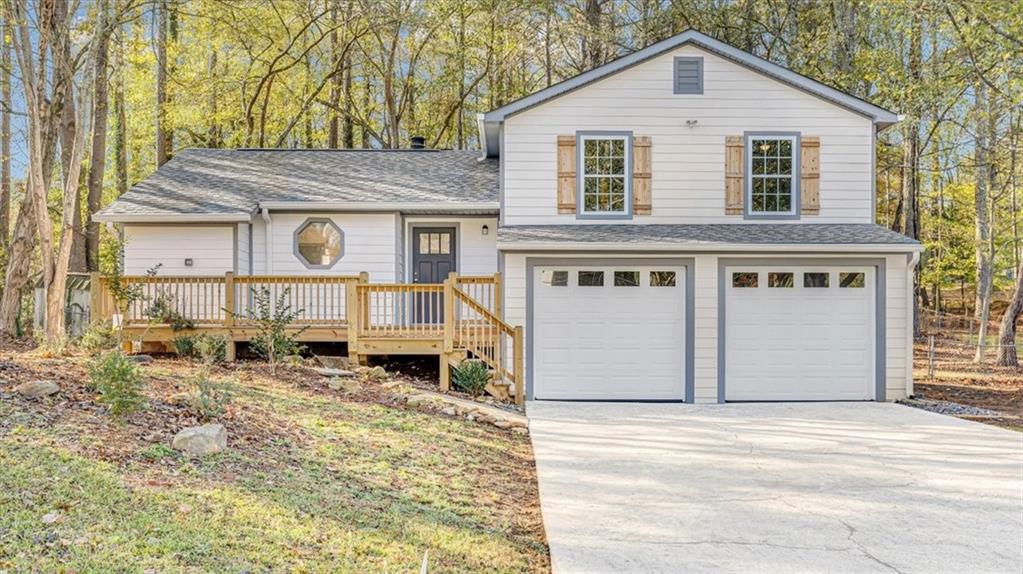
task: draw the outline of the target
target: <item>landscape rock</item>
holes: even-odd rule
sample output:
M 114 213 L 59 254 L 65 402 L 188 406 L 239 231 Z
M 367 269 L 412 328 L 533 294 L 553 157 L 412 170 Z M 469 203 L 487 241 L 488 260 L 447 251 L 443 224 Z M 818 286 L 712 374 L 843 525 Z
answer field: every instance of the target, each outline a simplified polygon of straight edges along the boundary
M 210 424 L 194 427 L 189 427 L 181 430 L 173 437 L 172 447 L 193 456 L 199 457 L 223 451 L 227 445 L 227 434 L 225 428 L 219 424 Z
M 506 420 L 497 420 L 492 423 L 495 427 L 503 429 L 508 429 L 513 426 L 511 422 Z
M 518 434 L 523 435 L 527 435 L 529 431 L 527 427 L 516 426 L 511 429 L 512 432 Z
M 432 404 L 435 400 L 430 397 L 422 395 L 412 395 L 407 399 L 406 404 L 413 407 L 417 406 L 428 405 Z
M 346 393 L 355 393 L 362 390 L 362 385 L 359 381 L 349 378 L 333 377 L 327 381 L 327 385 L 330 389 L 335 390 L 342 391 Z
M 378 382 L 386 380 L 389 377 L 386 371 L 383 367 L 377 366 L 371 368 L 364 372 L 364 376 L 371 381 Z
M 144 364 L 153 362 L 153 357 L 149 355 L 145 354 L 138 354 L 134 355 L 129 355 L 131 360 L 138 364 Z
M 451 416 L 456 416 L 457 412 L 455 408 L 453 407 L 447 407 L 441 411 L 444 415 Z
M 333 356 L 315 356 L 316 359 L 322 367 L 329 369 L 349 370 L 351 365 L 349 357 Z
M 44 524 L 48 525 L 56 523 L 62 520 L 62 516 L 58 512 L 54 511 L 44 515 L 41 520 Z
M 60 391 L 60 387 L 55 382 L 47 380 L 37 380 L 23 383 L 15 387 L 15 391 L 22 395 L 24 398 L 35 399 L 51 395 Z
M 353 377 L 357 374 L 352 371 L 343 369 L 323 367 L 312 368 L 313 371 L 325 377 Z

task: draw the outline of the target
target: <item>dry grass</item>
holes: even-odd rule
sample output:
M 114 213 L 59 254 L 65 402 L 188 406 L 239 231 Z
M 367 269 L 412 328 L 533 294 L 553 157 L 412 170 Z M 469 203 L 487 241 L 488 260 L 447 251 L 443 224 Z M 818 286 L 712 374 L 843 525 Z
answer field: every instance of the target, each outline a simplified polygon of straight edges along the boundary
M 121 422 L 112 420 L 85 385 L 85 356 L 47 358 L 27 351 L 6 351 L 0 362 L 0 570 L 21 571 L 309 571 L 322 572 L 417 571 L 423 552 L 429 550 L 432 572 L 535 572 L 549 569 L 529 439 L 497 429 L 400 406 L 381 386 L 369 384 L 353 395 L 332 391 L 305 369 L 285 369 L 272 379 L 258 363 L 217 369 L 214 376 L 235 379 L 240 391 L 221 421 L 229 431 L 229 450 L 202 460 L 191 460 L 166 447 L 175 431 L 200 422 L 186 407 L 171 404 L 168 397 L 180 391 L 196 366 L 165 358 L 143 367 L 149 383 L 147 408 Z M 62 393 L 39 401 L 26 401 L 11 391 L 18 382 L 49 378 L 61 384 Z

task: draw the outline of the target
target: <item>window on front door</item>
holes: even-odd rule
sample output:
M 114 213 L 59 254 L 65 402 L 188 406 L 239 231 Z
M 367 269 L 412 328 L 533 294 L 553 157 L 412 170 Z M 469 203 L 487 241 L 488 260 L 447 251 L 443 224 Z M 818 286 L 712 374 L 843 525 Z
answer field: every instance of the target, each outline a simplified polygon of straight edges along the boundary
M 630 161 L 628 140 L 629 136 L 594 135 L 580 137 L 581 151 L 581 213 L 592 215 L 628 215 L 628 171 Z

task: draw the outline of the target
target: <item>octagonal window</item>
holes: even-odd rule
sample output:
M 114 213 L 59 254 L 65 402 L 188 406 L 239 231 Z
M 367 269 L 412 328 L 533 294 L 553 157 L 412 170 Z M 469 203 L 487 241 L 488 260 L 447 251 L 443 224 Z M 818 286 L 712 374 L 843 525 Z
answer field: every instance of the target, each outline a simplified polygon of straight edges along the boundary
M 329 219 L 323 218 L 309 218 L 295 231 L 295 254 L 308 268 L 328 268 L 334 265 L 341 257 L 343 253 L 343 233 L 337 225 Z

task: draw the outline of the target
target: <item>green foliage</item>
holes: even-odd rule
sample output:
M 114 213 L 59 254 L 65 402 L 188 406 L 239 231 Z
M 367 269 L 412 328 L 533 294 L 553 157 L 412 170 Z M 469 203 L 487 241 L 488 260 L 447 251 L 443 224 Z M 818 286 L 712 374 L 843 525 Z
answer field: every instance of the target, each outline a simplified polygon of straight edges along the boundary
M 90 387 L 100 394 L 99 402 L 107 405 L 112 416 L 121 417 L 143 408 L 145 404 L 144 390 L 146 386 L 137 363 L 119 349 L 115 349 L 103 354 L 93 360 L 89 367 Z
M 247 311 L 247 319 L 255 324 L 257 331 L 250 343 L 250 348 L 260 356 L 267 360 L 273 373 L 281 361 L 288 356 L 298 354 L 304 348 L 297 342 L 297 338 L 306 328 L 291 333 L 287 332 L 304 310 L 294 310 L 289 302 L 290 288 L 284 288 L 275 300 L 268 286 L 260 289 L 251 289 L 253 302 Z
M 475 360 L 465 360 L 458 365 L 452 368 L 452 383 L 455 388 L 474 396 L 479 396 L 483 393 L 486 386 L 490 381 L 491 375 L 489 368 L 483 361 Z
M 226 361 L 228 340 L 225 336 L 202 333 L 198 335 L 178 335 L 171 340 L 171 344 L 178 356 L 191 359 L 198 359 L 205 364 L 218 364 Z
M 115 330 L 109 321 L 96 323 L 89 326 L 78 342 L 79 348 L 87 353 L 94 354 L 114 348 L 118 345 L 118 338 Z
M 173 448 L 166 444 L 162 443 L 155 443 L 144 448 L 139 451 L 139 455 L 148 460 L 153 461 L 158 461 L 167 458 L 174 458 L 178 456 L 178 453 Z
M 210 376 L 209 367 L 203 367 L 189 382 L 191 389 L 190 407 L 195 415 L 206 421 L 212 420 L 222 415 L 234 397 L 236 386 L 232 381 L 217 381 Z
M 149 317 L 152 323 L 164 323 L 169 325 L 174 332 L 189 329 L 194 329 L 195 325 L 193 321 L 182 314 L 175 308 L 173 299 L 165 293 L 161 293 L 152 299 L 144 314 Z

